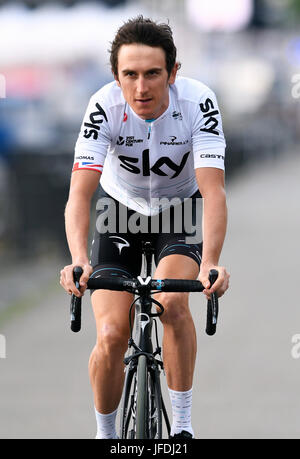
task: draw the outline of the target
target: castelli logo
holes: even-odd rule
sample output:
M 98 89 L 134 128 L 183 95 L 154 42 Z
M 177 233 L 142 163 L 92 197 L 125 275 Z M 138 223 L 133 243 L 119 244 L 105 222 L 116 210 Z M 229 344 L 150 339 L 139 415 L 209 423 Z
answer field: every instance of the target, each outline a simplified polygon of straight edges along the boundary
M 128 118 L 127 113 L 124 113 L 123 123 L 124 122 L 126 122 Z

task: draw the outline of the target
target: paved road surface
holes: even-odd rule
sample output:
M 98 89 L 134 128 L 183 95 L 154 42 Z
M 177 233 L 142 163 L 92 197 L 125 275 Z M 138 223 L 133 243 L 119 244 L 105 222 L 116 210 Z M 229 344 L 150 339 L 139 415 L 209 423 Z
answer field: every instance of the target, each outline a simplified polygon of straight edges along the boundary
M 193 293 L 191 307 L 198 331 L 198 354 L 194 385 L 193 424 L 197 438 L 300 438 L 300 359 L 291 358 L 292 336 L 300 333 L 300 313 L 298 296 L 299 272 L 299 188 L 300 158 L 286 155 L 279 161 L 269 161 L 253 168 L 251 172 L 241 172 L 228 187 L 229 228 L 222 259 L 231 273 L 231 288 L 222 300 L 218 333 L 213 337 L 205 336 L 205 300 Z M 6 359 L 0 359 L 0 438 L 95 438 L 95 425 L 92 398 L 87 369 L 88 358 L 95 339 L 95 329 L 87 295 L 84 305 L 82 331 L 76 335 L 69 331 L 68 301 L 61 290 L 48 283 L 38 294 L 45 294 L 44 298 L 35 298 L 33 307 L 0 325 L 0 333 L 6 337 Z M 1 292 L 10 284 L 2 280 Z

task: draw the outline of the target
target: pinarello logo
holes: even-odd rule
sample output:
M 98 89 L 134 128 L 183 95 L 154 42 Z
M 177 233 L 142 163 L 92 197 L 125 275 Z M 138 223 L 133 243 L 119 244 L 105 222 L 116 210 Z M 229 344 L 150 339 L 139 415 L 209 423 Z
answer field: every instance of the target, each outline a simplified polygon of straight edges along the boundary
M 128 117 L 127 113 L 124 113 L 123 122 L 126 122 L 128 118 Z

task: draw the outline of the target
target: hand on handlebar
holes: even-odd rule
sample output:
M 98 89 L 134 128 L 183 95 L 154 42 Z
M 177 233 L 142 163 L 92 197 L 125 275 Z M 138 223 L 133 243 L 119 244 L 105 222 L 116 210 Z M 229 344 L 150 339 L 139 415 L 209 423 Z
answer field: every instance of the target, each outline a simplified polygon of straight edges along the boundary
M 223 267 L 210 264 L 201 263 L 200 269 L 200 273 L 197 279 L 202 283 L 205 288 L 203 292 L 208 300 L 211 299 L 211 294 L 216 292 L 218 297 L 221 297 L 229 287 L 229 280 L 230 276 L 225 267 Z M 209 277 L 209 273 L 211 269 L 215 269 L 218 273 L 218 278 L 212 286 L 210 284 Z
M 78 297 L 82 297 L 87 287 L 87 282 L 89 278 L 93 271 L 92 266 L 86 261 L 83 262 L 79 261 L 78 261 L 66 266 L 61 270 L 60 275 L 60 284 L 70 295 L 73 294 Z M 76 287 L 74 282 L 73 271 L 75 266 L 79 266 L 83 269 L 83 273 L 80 278 L 80 292 Z

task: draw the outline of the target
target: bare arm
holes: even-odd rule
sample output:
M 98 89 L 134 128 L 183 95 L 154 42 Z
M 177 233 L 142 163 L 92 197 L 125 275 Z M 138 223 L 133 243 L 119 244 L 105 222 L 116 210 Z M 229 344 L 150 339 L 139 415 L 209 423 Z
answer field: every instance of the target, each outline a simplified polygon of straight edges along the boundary
M 65 267 L 61 272 L 61 284 L 68 293 L 73 293 L 80 297 L 80 292 L 77 290 L 73 281 L 73 266 L 81 266 L 84 271 L 80 281 L 82 287 L 81 291 L 84 292 L 88 278 L 92 271 L 88 258 L 87 249 L 90 215 L 90 206 L 93 195 L 99 183 L 100 173 L 95 171 L 83 170 L 78 170 L 72 174 L 70 186 L 69 196 L 65 211 L 65 226 L 67 239 L 72 259 L 72 264 Z
M 227 221 L 227 214 L 226 195 L 224 185 L 224 174 L 223 170 L 215 168 L 196 168 L 196 176 L 200 192 L 203 198 L 203 246 L 202 261 L 200 271 L 199 280 L 207 287 L 204 293 L 208 296 L 214 291 L 218 292 L 219 297 L 228 289 L 229 275 L 225 268 L 219 266 L 219 260 L 223 245 L 226 233 Z M 217 281 L 214 285 L 212 289 L 209 289 L 209 285 L 208 276 L 209 270 L 213 268 L 219 270 L 219 276 Z

